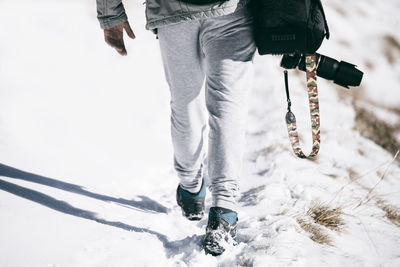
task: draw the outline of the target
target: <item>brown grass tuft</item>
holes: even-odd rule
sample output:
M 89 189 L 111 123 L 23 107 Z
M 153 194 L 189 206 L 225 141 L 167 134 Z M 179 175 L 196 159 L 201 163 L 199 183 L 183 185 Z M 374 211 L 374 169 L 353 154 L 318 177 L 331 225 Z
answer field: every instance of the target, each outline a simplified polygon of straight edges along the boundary
M 361 133 L 361 135 L 372 140 L 377 144 L 394 155 L 400 148 L 400 144 L 395 135 L 399 131 L 398 127 L 391 126 L 385 122 L 379 119 L 372 113 L 363 108 L 355 106 L 356 116 L 356 126 L 357 130 Z
M 396 58 L 395 53 L 399 53 L 400 51 L 400 44 L 396 39 L 396 38 L 390 35 L 386 35 L 384 38 L 384 49 L 385 55 L 389 63 L 392 64 L 396 63 Z
M 326 231 L 326 228 L 339 232 L 343 229 L 344 225 L 344 221 L 341 217 L 343 212 L 341 207 L 335 208 L 331 208 L 328 206 L 323 204 L 318 201 L 314 201 L 311 205 L 310 209 L 306 212 L 306 219 L 299 217 L 298 216 L 297 221 L 302 229 L 310 234 L 310 238 L 314 241 L 321 244 L 326 244 L 331 245 L 332 242 L 330 237 Z
M 365 63 L 366 68 L 369 70 L 374 70 L 375 68 L 374 67 L 374 63 L 373 63 L 369 60 L 365 60 L 364 65 Z
M 341 207 L 333 208 L 332 208 L 317 201 L 316 200 L 306 214 L 313 218 L 314 222 L 318 224 L 328 228 L 332 230 L 340 232 L 343 225 L 344 225 L 344 221 L 341 217 L 343 213 L 342 209 Z
M 385 213 L 386 218 L 390 220 L 393 224 L 399 227 L 400 227 L 400 209 L 392 205 L 389 205 L 383 201 L 378 201 L 378 207 L 380 207 Z
M 358 180 L 356 179 L 360 176 L 359 175 L 354 169 L 350 168 L 347 169 L 348 173 L 348 174 L 350 181 L 354 182 L 352 181 Z
M 311 222 L 307 222 L 306 220 L 299 218 L 297 218 L 297 221 L 302 229 L 310 234 L 310 239 L 317 243 L 322 244 L 326 244 L 331 245 L 332 241 L 330 237 L 322 227 Z

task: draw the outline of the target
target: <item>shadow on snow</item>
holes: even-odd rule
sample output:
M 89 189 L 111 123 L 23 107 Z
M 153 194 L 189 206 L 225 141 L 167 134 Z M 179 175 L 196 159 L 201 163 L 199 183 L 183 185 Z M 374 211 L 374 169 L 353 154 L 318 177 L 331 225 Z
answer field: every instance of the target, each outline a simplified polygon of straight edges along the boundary
M 98 218 L 94 212 L 75 207 L 64 201 L 59 200 L 40 192 L 11 183 L 0 179 L 0 189 L 23 198 L 27 199 L 57 211 L 74 216 L 94 221 L 102 224 L 111 226 L 125 230 L 141 233 L 147 233 L 156 236 L 162 242 L 165 249 L 167 257 L 172 257 L 175 255 L 183 253 L 185 258 L 189 257 L 193 252 L 193 247 L 189 244 L 196 244 L 195 250 L 200 251 L 203 236 L 194 235 L 180 240 L 170 241 L 167 236 L 158 232 L 148 229 L 134 226 L 117 221 L 111 221 L 100 218 Z M 0 165 L 0 176 L 15 178 L 50 186 L 71 192 L 76 193 L 95 198 L 100 200 L 114 202 L 135 207 L 135 208 L 166 213 L 167 208 L 146 197 L 141 196 L 145 203 L 106 196 L 90 192 L 85 190 L 80 186 L 68 183 L 26 172 L 1 164 Z
M 91 192 L 86 190 L 80 186 L 73 184 L 64 182 L 54 179 L 23 171 L 6 165 L 0 164 L 0 176 L 3 176 L 23 180 L 40 184 L 60 189 L 66 191 L 82 195 L 96 199 L 108 202 L 112 202 L 131 207 L 144 211 L 167 213 L 167 208 L 155 201 L 145 196 L 138 196 L 142 201 L 129 200 L 121 198 L 117 198 L 99 194 Z

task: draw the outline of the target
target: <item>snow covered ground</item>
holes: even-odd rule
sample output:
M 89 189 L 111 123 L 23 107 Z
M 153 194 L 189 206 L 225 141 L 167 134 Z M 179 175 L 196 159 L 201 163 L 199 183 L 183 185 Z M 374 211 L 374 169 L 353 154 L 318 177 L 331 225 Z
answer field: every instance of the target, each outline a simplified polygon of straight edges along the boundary
M 357 64 L 365 73 L 362 86 L 348 91 L 319 78 L 322 142 L 319 157 L 315 161 L 297 159 L 291 152 L 284 121 L 286 106 L 282 72 L 277 57 L 256 57 L 256 83 L 252 94 L 248 128 L 248 143 L 241 182 L 238 245 L 217 258 L 205 255 L 200 246 L 207 220 L 192 223 L 183 218 L 175 200 L 175 191 L 178 181 L 172 167 L 172 151 L 169 132 L 169 93 L 162 70 L 157 40 L 153 34 L 144 30 L 144 5 L 139 0 L 124 3 L 137 38 L 127 41 L 128 57 L 121 57 L 105 44 L 96 17 L 94 1 L 0 0 L 0 266 L 400 266 L 400 156 L 393 161 L 400 142 L 400 6 L 397 0 L 324 1 L 332 38 L 320 48 L 320 53 Z M 291 72 L 290 77 L 292 101 L 304 147 L 310 149 L 311 142 L 304 73 Z M 320 220 L 317 213 L 319 206 L 327 218 Z

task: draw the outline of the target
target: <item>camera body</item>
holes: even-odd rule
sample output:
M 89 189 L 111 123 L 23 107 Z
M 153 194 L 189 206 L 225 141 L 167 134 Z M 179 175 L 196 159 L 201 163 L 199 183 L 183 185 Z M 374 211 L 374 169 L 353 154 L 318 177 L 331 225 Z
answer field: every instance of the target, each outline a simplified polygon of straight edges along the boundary
M 338 61 L 330 57 L 316 53 L 317 67 L 317 76 L 329 80 L 333 80 L 333 82 L 337 84 L 346 88 L 349 88 L 349 86 L 359 86 L 361 82 L 364 73 L 357 69 L 355 65 L 344 61 Z M 294 54 L 284 54 L 282 58 L 280 66 L 286 69 L 292 69 L 297 68 L 300 70 L 305 71 L 305 55 L 296 53 Z

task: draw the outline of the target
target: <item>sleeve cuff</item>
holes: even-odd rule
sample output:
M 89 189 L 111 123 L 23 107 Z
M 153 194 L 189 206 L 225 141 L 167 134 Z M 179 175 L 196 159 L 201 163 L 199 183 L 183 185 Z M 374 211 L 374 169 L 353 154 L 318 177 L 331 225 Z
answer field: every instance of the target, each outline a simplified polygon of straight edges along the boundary
M 126 14 L 124 13 L 122 13 L 119 17 L 103 19 L 99 19 L 100 25 L 102 29 L 106 29 L 111 28 L 115 26 L 119 25 L 129 20 Z

